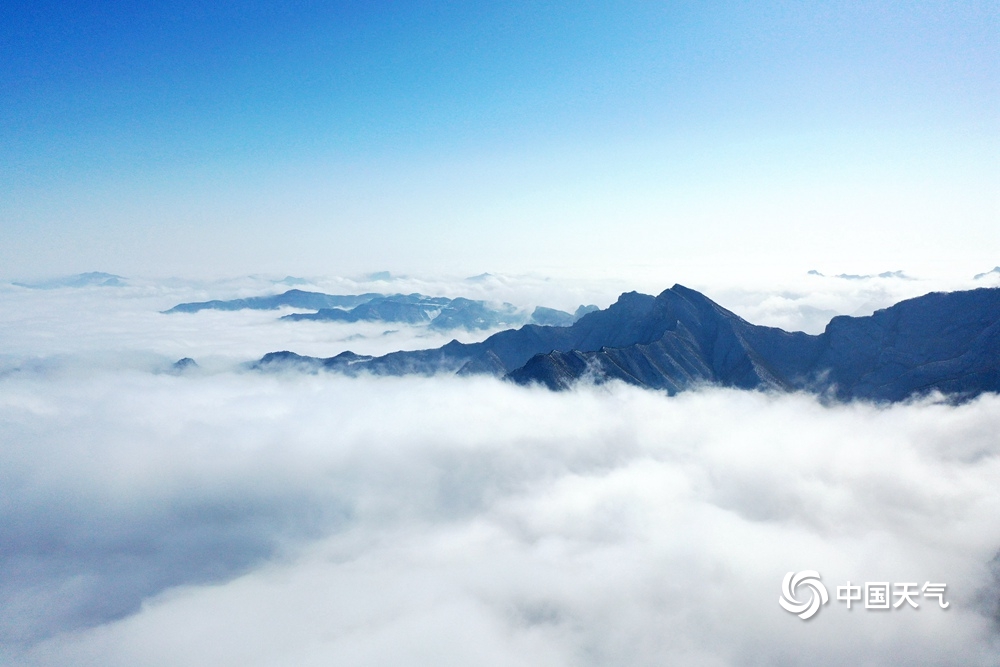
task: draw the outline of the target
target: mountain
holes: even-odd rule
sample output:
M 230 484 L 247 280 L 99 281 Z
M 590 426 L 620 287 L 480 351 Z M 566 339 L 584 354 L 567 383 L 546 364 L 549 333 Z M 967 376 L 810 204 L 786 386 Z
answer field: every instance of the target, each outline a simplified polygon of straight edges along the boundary
M 509 303 L 494 306 L 484 301 L 461 298 L 431 297 L 416 293 L 388 295 L 373 293 L 358 295 L 333 295 L 292 289 L 281 294 L 223 301 L 219 300 L 179 304 L 163 313 L 169 314 L 181 312 L 192 313 L 207 309 L 229 311 L 246 309 L 273 310 L 284 306 L 316 310 L 312 313 L 293 313 L 280 318 L 292 321 L 302 320 L 347 322 L 374 321 L 417 325 L 425 324 L 432 329 L 445 330 L 460 328 L 471 330 L 483 330 L 523 324 L 527 320 L 534 323 L 567 326 L 574 323 L 582 314 L 597 306 L 580 306 L 574 314 L 538 306 L 529 319 Z
M 431 321 L 431 316 L 450 304 L 451 300 L 443 297 L 429 297 L 416 294 L 387 297 L 378 296 L 349 310 L 333 308 L 323 308 L 314 313 L 296 313 L 284 316 L 280 319 L 296 321 L 301 320 L 335 321 L 346 322 L 371 321 L 400 322 L 412 324 L 427 323 Z
M 443 330 L 458 328 L 464 328 L 468 330 L 482 330 L 523 323 L 524 319 L 511 304 L 505 303 L 498 308 L 493 308 L 484 302 L 459 297 L 452 300 L 430 323 L 431 328 Z
M 596 350 L 610 341 L 626 345 L 632 342 L 629 325 L 622 326 L 622 322 L 634 319 L 633 306 L 644 299 L 652 301 L 653 297 L 631 293 L 622 296 L 617 303 L 606 310 L 591 312 L 569 327 L 557 327 L 528 324 L 518 329 L 510 329 L 494 334 L 481 343 L 466 344 L 453 341 L 440 348 L 420 351 L 397 352 L 370 359 L 351 359 L 349 364 L 340 356 L 314 360 L 319 367 L 351 373 L 362 371 L 395 375 L 411 373 L 431 374 L 444 370 L 466 373 L 486 372 L 503 375 L 522 366 L 535 355 L 556 350 Z M 286 353 L 272 353 L 261 359 L 256 366 L 264 369 L 287 359 Z M 295 362 L 300 365 L 306 358 L 295 355 Z
M 570 326 L 579 318 L 565 311 L 539 306 L 533 310 L 531 317 L 531 323 L 547 326 Z
M 936 293 L 905 301 L 866 317 L 834 317 L 822 335 L 814 336 L 752 325 L 695 291 L 676 286 L 657 297 L 646 320 L 666 325 L 657 339 L 624 346 L 607 346 L 597 351 L 555 351 L 534 357 L 524 366 L 510 373 L 510 379 L 520 383 L 540 382 L 552 388 L 563 388 L 586 374 L 600 381 L 619 379 L 632 384 L 676 392 L 701 382 L 744 388 L 827 391 L 843 400 L 857 398 L 896 401 L 933 390 L 972 395 L 987 391 L 1000 391 L 1000 289 L 984 289 L 946 294 Z
M 163 312 L 168 314 L 181 312 L 190 313 L 208 309 L 214 310 L 233 311 L 245 309 L 262 310 L 273 310 L 285 306 L 317 310 L 327 308 L 351 308 L 384 295 L 373 293 L 358 295 L 335 295 L 292 289 L 281 294 L 223 301 L 215 300 L 204 302 L 183 303 Z
M 875 275 L 867 274 L 863 275 L 857 274 L 845 274 L 847 273 L 838 274 L 834 277 L 841 279 L 852 280 L 867 280 L 875 278 L 895 278 L 905 280 L 913 280 L 913 278 L 904 273 L 901 269 L 894 271 L 888 271 Z M 813 269 L 807 272 L 807 274 L 822 277 L 827 277 L 817 270 Z
M 14 282 L 13 285 L 34 289 L 53 289 L 65 287 L 77 288 L 97 286 L 106 287 L 119 287 L 127 284 L 122 276 L 100 272 L 89 272 L 32 283 Z
M 866 280 L 874 278 L 894 278 L 906 280 L 912 280 L 914 279 L 907 275 L 901 270 L 894 271 L 888 271 L 875 275 L 865 274 L 867 275 L 849 274 L 839 274 L 834 277 L 849 280 Z M 814 271 L 809 271 L 810 274 L 822 276 L 824 274 Z
M 284 316 L 280 319 L 296 321 L 304 320 L 349 322 L 376 321 L 418 324 L 427 323 L 430 329 L 447 330 L 461 328 L 468 330 L 483 330 L 523 324 L 525 316 L 510 304 L 493 307 L 485 302 L 461 298 L 429 297 L 417 294 L 377 298 L 349 310 L 337 309 L 322 309 L 315 313 L 297 313 Z M 578 319 L 569 313 L 538 306 L 529 321 L 558 326 L 568 326 Z M 539 322 L 540 316 L 545 322 Z
M 174 374 L 180 374 L 200 368 L 195 360 L 189 357 L 184 357 L 175 362 L 171 366 L 170 371 Z
M 370 372 L 376 374 L 491 373 L 522 384 L 539 383 L 560 390 L 585 377 L 600 382 L 616 379 L 639 386 L 676 392 L 707 383 L 749 389 L 805 390 L 828 393 L 842 400 L 858 398 L 892 402 L 933 390 L 966 396 L 1000 390 L 1000 288 L 942 294 L 934 293 L 905 301 L 866 317 L 834 317 L 822 335 L 812 335 L 751 324 L 694 290 L 677 285 L 655 297 L 630 291 L 607 309 L 588 313 L 568 327 L 530 325 L 497 333 L 480 343 L 464 344 L 455 341 L 434 350 L 395 353 L 373 358 L 346 353 L 327 359 L 304 357 L 287 352 L 266 354 L 255 366 L 264 370 L 289 364 L 348 373 Z

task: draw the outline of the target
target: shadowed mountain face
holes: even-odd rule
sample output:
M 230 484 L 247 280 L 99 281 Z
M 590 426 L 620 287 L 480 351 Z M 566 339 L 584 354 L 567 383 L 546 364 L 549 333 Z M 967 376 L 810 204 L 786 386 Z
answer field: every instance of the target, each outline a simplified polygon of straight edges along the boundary
M 841 399 L 859 398 L 896 401 L 934 389 L 967 396 L 1000 389 L 1000 289 L 983 289 L 945 294 L 936 293 L 902 302 L 868 317 L 835 317 L 819 336 L 752 325 L 696 291 L 677 285 L 656 297 L 628 292 L 607 309 L 586 314 L 570 327 L 529 326 L 497 333 L 481 343 L 463 344 L 454 341 L 439 349 L 396 353 L 374 358 L 345 353 L 328 359 L 301 357 L 288 352 L 267 354 L 256 366 L 263 369 L 293 362 L 308 368 L 354 373 L 392 374 L 449 372 L 498 374 L 520 384 L 539 383 L 559 390 L 584 377 L 600 382 L 614 379 L 674 393 L 706 382 L 738 388 L 827 391 Z
M 676 392 L 701 381 L 743 388 L 805 389 L 831 392 L 841 399 L 859 398 L 895 401 L 932 390 L 969 395 L 1000 390 L 1000 290 L 992 289 L 929 295 L 906 301 L 867 317 L 835 317 L 822 335 L 814 336 L 752 325 L 696 292 L 677 286 L 659 295 L 649 317 L 667 325 L 656 341 L 639 341 L 626 347 L 608 346 L 596 351 L 555 351 L 532 358 L 526 365 L 509 373 L 512 380 L 522 383 L 540 382 L 552 388 L 561 388 L 586 375 L 598 381 L 618 379 L 634 384 Z

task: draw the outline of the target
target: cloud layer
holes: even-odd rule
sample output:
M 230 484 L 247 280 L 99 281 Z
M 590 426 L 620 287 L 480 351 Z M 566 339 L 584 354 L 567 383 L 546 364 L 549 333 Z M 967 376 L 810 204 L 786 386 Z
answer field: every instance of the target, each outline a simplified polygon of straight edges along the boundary
M 196 665 L 343 665 L 870 664 L 996 664 L 997 587 L 990 564 L 1000 545 L 1000 399 L 992 395 L 958 407 L 928 402 L 879 408 L 863 405 L 825 406 L 810 397 L 711 390 L 670 397 L 618 385 L 557 394 L 476 378 L 403 378 L 279 377 L 233 374 L 176 377 L 117 370 L 70 377 L 23 373 L 0 380 L 4 552 L 0 620 L 5 664 Z M 930 603 L 885 613 L 846 608 L 834 600 L 806 623 L 777 605 L 784 573 L 817 569 L 831 592 L 846 581 L 946 581 L 951 608 L 943 612 Z
M 126 287 L 38 290 L 0 285 L 0 665 L 507 665 L 996 664 L 1000 626 L 1000 398 L 990 395 L 958 407 L 926 401 L 883 408 L 861 404 L 829 406 L 810 396 L 703 390 L 672 397 L 611 384 L 556 394 L 482 378 L 382 378 L 259 374 L 240 371 L 240 363 L 277 348 L 328 356 L 347 349 L 370 353 L 442 344 L 413 328 L 278 321 L 279 312 L 159 314 L 178 302 L 259 294 L 287 289 L 264 278 L 204 283 L 130 280 Z M 780 283 L 691 283 L 753 322 L 818 331 L 833 313 L 860 314 L 933 289 L 979 286 L 894 278 L 855 280 L 811 276 Z M 623 287 L 616 283 L 561 283 L 537 277 L 482 276 L 471 280 L 401 278 L 315 279 L 308 287 L 338 293 L 411 291 L 511 302 L 523 308 L 611 302 Z M 836 587 L 849 581 L 947 582 L 948 611 L 932 603 L 880 613 L 836 602 Z M 776 604 L 786 571 L 818 570 L 834 599 L 806 623 Z M 178 375 L 160 372 L 180 356 L 197 357 L 203 371 Z M 653 294 L 670 285 L 652 281 L 630 286 Z

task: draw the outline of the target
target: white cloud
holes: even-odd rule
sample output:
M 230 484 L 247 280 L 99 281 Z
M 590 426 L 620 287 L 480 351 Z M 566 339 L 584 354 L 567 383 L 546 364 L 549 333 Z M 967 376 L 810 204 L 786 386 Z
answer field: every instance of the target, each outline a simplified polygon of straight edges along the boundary
M 991 395 L 958 407 L 927 402 L 883 408 L 862 405 L 824 406 L 809 396 L 710 390 L 670 397 L 618 385 L 555 394 L 480 378 L 360 378 L 226 374 L 175 377 L 116 370 L 58 377 L 25 373 L 0 379 L 4 555 L 0 610 L 6 665 L 310 665 L 865 664 L 995 664 L 997 637 L 988 599 L 998 591 L 989 564 L 1000 546 L 1000 398 Z M 776 603 L 785 571 L 819 569 L 827 586 L 860 581 L 945 581 L 952 607 L 943 612 L 931 604 L 884 613 L 845 608 L 834 599 L 809 623 L 783 611 Z

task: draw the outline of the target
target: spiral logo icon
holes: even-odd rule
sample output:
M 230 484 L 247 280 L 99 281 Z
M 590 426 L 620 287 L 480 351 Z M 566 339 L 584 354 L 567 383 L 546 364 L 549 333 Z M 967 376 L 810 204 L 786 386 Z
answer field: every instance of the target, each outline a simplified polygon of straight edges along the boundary
M 789 572 L 785 575 L 782 584 L 782 595 L 779 599 L 779 603 L 786 611 L 797 614 L 803 620 L 809 619 L 818 612 L 820 606 L 827 603 L 829 598 L 827 590 L 821 581 L 820 573 L 813 571 L 803 571 L 798 573 Z M 800 602 L 796 596 L 796 592 L 800 585 L 811 589 L 808 601 Z

